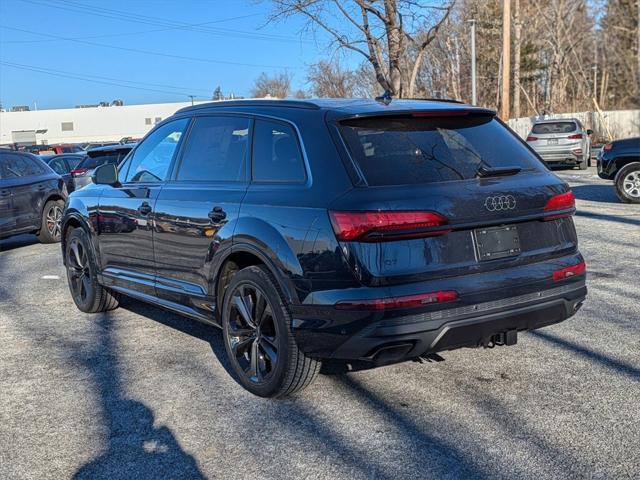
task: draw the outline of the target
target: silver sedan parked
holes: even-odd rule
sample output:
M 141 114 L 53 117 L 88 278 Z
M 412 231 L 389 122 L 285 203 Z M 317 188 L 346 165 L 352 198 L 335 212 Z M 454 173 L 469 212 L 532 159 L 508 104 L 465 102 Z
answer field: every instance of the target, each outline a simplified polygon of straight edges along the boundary
M 527 139 L 528 144 L 541 156 L 544 161 L 551 165 L 578 165 L 581 170 L 587 169 L 590 153 L 590 137 L 592 130 L 584 128 L 579 120 L 571 118 L 567 119 L 539 120 L 535 122 Z

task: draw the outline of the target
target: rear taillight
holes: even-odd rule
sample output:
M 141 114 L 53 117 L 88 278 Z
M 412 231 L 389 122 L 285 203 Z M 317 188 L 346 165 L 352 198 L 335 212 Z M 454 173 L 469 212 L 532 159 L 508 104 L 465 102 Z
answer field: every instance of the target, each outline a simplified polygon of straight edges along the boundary
M 613 144 L 611 143 L 607 143 L 602 147 L 604 151 L 608 151 L 612 149 L 613 148 Z
M 576 134 L 573 134 L 568 136 L 567 139 L 582 139 L 583 137 L 584 136 L 580 133 Z
M 413 238 L 442 235 L 452 231 L 448 226 L 448 220 L 438 213 L 422 211 L 330 211 L 329 213 L 333 228 L 338 240 L 345 241 L 351 241 L 374 242 L 392 240 L 402 238 Z
M 585 274 L 586 270 L 586 264 L 584 261 L 576 265 L 564 268 L 560 270 L 553 272 L 553 281 L 559 281 L 576 276 Z
M 76 168 L 78 169 L 74 169 L 70 172 L 72 176 L 77 176 L 85 174 L 88 170 L 87 168 Z
M 575 197 L 572 191 L 568 191 L 568 192 L 556 195 L 550 198 L 545 205 L 544 208 L 545 215 L 544 220 L 554 220 L 560 218 L 571 216 L 575 213 Z
M 527 142 L 534 141 L 538 140 L 538 137 L 533 136 L 529 135 L 526 140 Z
M 377 311 L 395 309 L 417 308 L 433 304 L 455 301 L 459 298 L 457 291 L 439 291 L 406 296 L 375 299 L 357 300 L 340 301 L 335 304 L 336 309 L 351 310 L 364 310 Z

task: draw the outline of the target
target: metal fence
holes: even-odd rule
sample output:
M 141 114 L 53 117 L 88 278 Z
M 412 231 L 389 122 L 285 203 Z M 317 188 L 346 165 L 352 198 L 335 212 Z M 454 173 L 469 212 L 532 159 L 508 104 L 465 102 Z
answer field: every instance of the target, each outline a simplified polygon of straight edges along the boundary
M 593 130 L 592 143 L 599 143 L 609 141 L 609 140 L 640 136 L 640 110 L 617 110 L 598 112 L 594 111 L 560 114 L 554 114 L 541 117 L 536 116 L 530 117 L 525 117 L 507 120 L 508 125 L 519 134 L 522 138 L 526 138 L 531 129 L 533 122 L 540 119 L 569 118 L 576 118 L 580 120 L 586 128 Z

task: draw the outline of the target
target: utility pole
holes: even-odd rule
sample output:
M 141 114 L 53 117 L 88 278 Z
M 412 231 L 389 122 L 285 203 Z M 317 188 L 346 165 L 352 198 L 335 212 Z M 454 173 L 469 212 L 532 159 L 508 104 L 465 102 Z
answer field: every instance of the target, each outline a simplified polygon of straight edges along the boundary
M 521 29 L 522 25 L 520 19 L 520 0 L 515 0 L 514 5 L 514 57 L 513 80 L 513 90 L 514 95 L 513 100 L 513 110 L 514 118 L 520 118 L 520 67 L 521 45 Z
M 472 105 L 477 105 L 477 90 L 476 63 L 476 40 L 475 29 L 476 21 L 477 20 L 473 19 L 468 22 L 471 24 L 471 63 L 472 95 Z
M 509 119 L 510 101 L 510 26 L 510 0 L 503 0 L 503 57 L 502 80 L 502 100 L 500 113 L 500 116 L 504 122 Z

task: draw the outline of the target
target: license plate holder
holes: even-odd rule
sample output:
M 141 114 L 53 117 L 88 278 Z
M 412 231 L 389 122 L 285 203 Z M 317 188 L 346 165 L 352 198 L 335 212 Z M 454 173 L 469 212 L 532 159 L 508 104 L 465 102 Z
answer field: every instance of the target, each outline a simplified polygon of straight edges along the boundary
M 494 227 L 477 229 L 473 231 L 478 261 L 485 261 L 520 255 L 521 250 L 517 227 L 514 225 L 509 226 Z

